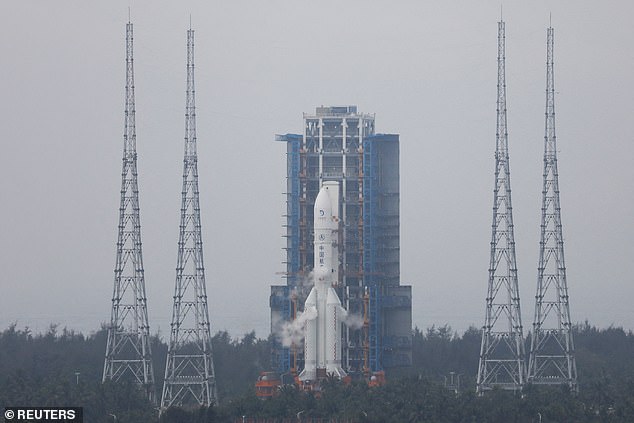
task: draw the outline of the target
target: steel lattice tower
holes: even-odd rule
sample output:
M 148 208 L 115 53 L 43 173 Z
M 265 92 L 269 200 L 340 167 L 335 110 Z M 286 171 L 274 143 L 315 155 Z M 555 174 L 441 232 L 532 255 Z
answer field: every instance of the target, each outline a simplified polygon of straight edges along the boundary
M 170 339 L 161 404 L 162 411 L 171 406 L 209 406 L 217 401 L 215 373 L 214 371 L 203 258 L 197 162 L 194 74 L 194 31 L 190 29 L 187 33 L 187 71 L 184 163 L 180 229 L 173 310 Z
M 491 248 L 485 321 L 483 328 L 477 380 L 477 392 L 481 394 L 485 391 L 497 387 L 510 390 L 521 390 L 524 383 L 525 369 L 525 350 L 521 319 L 519 289 L 518 285 L 511 197 L 507 124 L 505 69 L 505 24 L 501 20 L 498 24 L 498 53 L 497 116 L 495 166 L 495 180 Z
M 554 31 L 551 26 L 547 31 L 547 51 L 545 136 L 542 202 L 541 233 L 535 313 L 529 358 L 528 379 L 529 383 L 553 385 L 567 384 L 573 392 L 577 390 L 577 376 L 569 306 L 569 300 L 566 276 L 560 207 L 555 126 L 554 73 Z
M 133 25 L 129 22 L 126 26 L 126 84 L 124 141 L 120 211 L 111 319 L 108 331 L 103 380 L 131 380 L 142 386 L 151 402 L 155 402 L 155 391 L 144 276 L 138 196 L 135 109 L 133 58 Z

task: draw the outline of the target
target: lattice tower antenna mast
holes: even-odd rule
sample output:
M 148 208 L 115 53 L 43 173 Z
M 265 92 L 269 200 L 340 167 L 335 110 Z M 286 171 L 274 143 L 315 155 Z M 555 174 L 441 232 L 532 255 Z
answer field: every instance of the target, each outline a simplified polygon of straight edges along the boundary
M 151 402 L 155 402 L 155 391 L 146 297 L 139 211 L 135 116 L 134 76 L 133 67 L 133 25 L 129 22 L 126 27 L 126 83 L 124 141 L 120 211 L 111 319 L 108 331 L 103 380 L 131 380 L 142 386 Z
M 555 127 L 554 74 L 554 30 L 551 26 L 547 31 L 547 53 L 545 134 L 542 210 L 540 247 L 535 312 L 529 357 L 528 376 L 529 384 L 554 385 L 567 384 L 573 392 L 577 392 L 577 375 L 570 315 L 562 230 L 557 162 L 557 153 Z
M 208 406 L 217 402 L 216 383 L 213 360 L 203 258 L 197 162 L 195 97 L 194 78 L 194 31 L 190 29 L 187 33 L 187 73 L 186 96 L 184 164 L 180 228 L 173 309 L 170 339 L 161 404 L 161 410 L 174 406 Z
M 521 390 L 524 384 L 525 372 L 525 351 L 521 320 L 520 299 L 518 284 L 512 211 L 508 143 L 505 72 L 505 23 L 501 20 L 498 24 L 498 59 L 497 113 L 494 202 L 493 211 L 491 250 L 485 320 L 482 332 L 482 339 L 477 380 L 477 392 L 481 394 L 496 387 L 509 390 Z

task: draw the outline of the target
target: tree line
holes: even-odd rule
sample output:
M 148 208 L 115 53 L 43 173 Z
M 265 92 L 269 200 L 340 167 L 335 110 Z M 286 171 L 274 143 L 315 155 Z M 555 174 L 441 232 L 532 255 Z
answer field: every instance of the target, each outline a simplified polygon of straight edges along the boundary
M 472 327 L 460 335 L 447 326 L 413 330 L 413 366 L 388 373 L 388 384 L 371 389 L 361 380 L 346 386 L 336 380 L 328 380 L 319 399 L 290 387 L 283 387 L 277 397 L 265 401 L 254 395 L 254 383 L 260 371 L 269 370 L 271 339 L 258 339 L 253 331 L 237 339 L 223 331 L 216 333 L 212 340 L 219 404 L 198 410 L 170 409 L 159 418 L 162 423 L 232 422 L 258 418 L 270 421 L 308 421 L 387 422 L 568 422 L 634 422 L 634 333 L 615 327 L 599 329 L 586 322 L 574 327 L 580 393 L 576 396 L 563 387 L 526 387 L 521 395 L 503 391 L 492 391 L 481 397 L 474 395 L 481 337 L 480 330 Z M 159 423 L 157 411 L 134 385 L 126 383 L 101 383 L 106 339 L 105 328 L 87 335 L 52 326 L 43 334 L 33 334 L 28 328 L 20 329 L 12 325 L 0 333 L 0 406 L 80 406 L 84 408 L 84 422 Z M 168 345 L 156 334 L 151 339 L 158 395 L 160 394 Z M 446 385 L 451 375 L 460 380 L 460 387 Z

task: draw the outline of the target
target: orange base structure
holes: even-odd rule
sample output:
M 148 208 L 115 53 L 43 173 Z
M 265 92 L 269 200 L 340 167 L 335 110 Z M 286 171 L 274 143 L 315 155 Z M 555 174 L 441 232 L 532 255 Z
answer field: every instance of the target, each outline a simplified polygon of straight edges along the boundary
M 256 396 L 260 398 L 271 398 L 279 394 L 280 389 L 284 384 L 279 374 L 275 372 L 261 372 L 255 384 L 255 388 Z M 301 391 L 311 393 L 317 397 L 321 397 L 322 383 L 326 378 L 314 381 L 302 381 L 295 375 L 292 382 L 287 381 L 286 383 L 295 387 Z M 349 385 L 352 381 L 351 376 L 347 376 L 342 379 L 342 381 L 345 385 Z M 382 385 L 384 382 L 384 375 L 380 380 Z
M 261 372 L 255 384 L 255 388 L 256 396 L 260 398 L 272 398 L 279 394 L 280 388 L 284 385 L 279 374 L 275 372 Z M 322 383 L 326 378 L 314 381 L 301 381 L 298 376 L 294 376 L 293 381 L 287 381 L 287 384 L 291 385 L 303 392 L 311 393 L 317 398 L 321 397 Z M 366 381 L 369 387 L 376 387 L 385 385 L 386 379 L 384 371 L 373 372 Z M 349 385 L 352 381 L 352 377 L 348 375 L 341 380 L 345 385 Z
M 260 398 L 269 398 L 273 397 L 277 395 L 282 384 L 280 376 L 275 372 L 261 372 L 261 373 L 255 385 L 256 396 Z
M 376 371 L 378 372 L 373 372 L 371 377 L 369 378 L 368 382 L 368 386 L 371 387 L 376 387 L 385 385 L 386 381 L 385 372 L 383 371 Z

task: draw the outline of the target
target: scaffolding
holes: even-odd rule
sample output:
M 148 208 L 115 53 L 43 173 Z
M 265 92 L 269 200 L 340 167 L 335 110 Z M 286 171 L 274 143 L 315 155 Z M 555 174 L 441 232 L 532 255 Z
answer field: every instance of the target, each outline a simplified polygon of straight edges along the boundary
M 300 231 L 297 229 L 300 228 L 300 149 L 302 137 L 299 135 L 288 134 L 276 136 L 276 141 L 287 142 L 287 174 L 288 172 L 286 200 L 287 212 L 286 216 L 287 222 L 285 226 L 287 229 L 287 246 L 285 247 L 288 259 L 286 263 L 287 267 L 285 277 L 288 278 L 288 284 L 292 286 L 296 285 L 300 270 Z
M 291 286 L 288 285 L 284 286 L 271 286 L 270 306 L 272 313 L 272 330 L 277 330 L 277 325 L 282 325 L 286 322 L 291 321 Z M 290 371 L 291 365 L 291 348 L 283 345 L 278 339 L 274 338 L 273 345 L 271 352 L 271 362 L 273 367 L 278 373 L 282 374 Z
M 398 209 L 399 204 L 398 135 L 374 134 L 374 115 L 358 113 L 356 106 L 318 107 L 315 114 L 304 114 L 304 134 L 277 135 L 275 140 L 287 143 L 286 244 L 287 257 L 285 274 L 287 291 L 277 286 L 271 286 L 272 331 L 275 333 L 274 322 L 290 318 L 283 303 L 283 295 L 295 294 L 300 312 L 310 287 L 307 277 L 313 265 L 313 205 L 323 181 L 338 181 L 341 187 L 339 244 L 340 248 L 338 279 L 334 284 L 335 289 L 350 314 L 361 316 L 368 312 L 368 326 L 360 329 L 346 329 L 343 333 L 343 364 L 348 372 L 361 372 L 369 366 L 373 372 L 383 369 L 383 339 L 390 336 L 407 337 L 411 333 L 411 288 L 399 285 L 399 232 Z M 273 355 L 273 365 L 281 373 L 289 372 L 290 360 L 285 357 L 291 352 L 276 344 Z M 385 310 L 381 305 L 385 295 L 399 295 L 410 296 L 403 306 Z M 411 340 L 399 343 L 401 360 L 390 358 L 389 363 L 411 364 Z M 303 367 L 303 350 L 298 348 L 297 360 L 299 367 Z M 388 286 L 405 288 L 396 294 L 388 291 Z M 382 325 L 386 314 L 391 325 L 387 331 Z M 405 314 L 395 320 L 392 315 Z M 367 308 L 363 306 L 365 297 L 368 301 Z M 391 345 L 388 354 L 394 351 Z
M 379 231 L 377 227 L 378 175 L 378 161 L 373 142 L 366 138 L 363 144 L 363 173 L 364 177 L 363 188 L 363 221 L 364 230 L 362 255 L 363 259 L 363 269 L 364 281 L 369 293 L 369 313 L 370 319 L 368 344 L 369 348 L 369 361 L 370 369 L 373 373 L 381 369 L 381 328 L 382 324 L 381 313 L 381 300 L 382 294 L 379 284 L 379 276 L 377 258 L 377 236 Z

